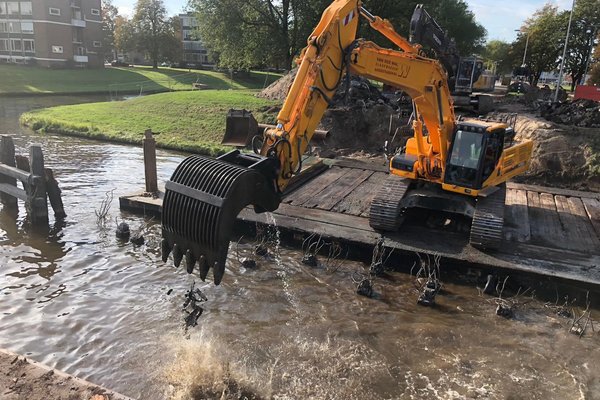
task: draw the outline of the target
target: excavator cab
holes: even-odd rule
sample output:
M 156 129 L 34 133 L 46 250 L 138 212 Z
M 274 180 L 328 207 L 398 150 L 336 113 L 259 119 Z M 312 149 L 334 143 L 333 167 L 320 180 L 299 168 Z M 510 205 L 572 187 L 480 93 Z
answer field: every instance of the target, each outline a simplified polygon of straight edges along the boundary
M 461 123 L 457 127 L 452 140 L 446 167 L 445 183 L 471 189 L 478 190 L 482 188 L 482 184 L 490 177 L 491 173 L 495 170 L 503 150 L 505 128 L 498 126 L 491 130 L 485 125 L 469 123 Z

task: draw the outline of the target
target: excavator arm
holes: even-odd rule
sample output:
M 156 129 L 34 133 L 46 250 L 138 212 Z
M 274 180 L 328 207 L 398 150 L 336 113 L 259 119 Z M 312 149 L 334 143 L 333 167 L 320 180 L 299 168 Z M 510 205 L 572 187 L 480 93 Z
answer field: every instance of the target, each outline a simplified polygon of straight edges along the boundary
M 198 266 L 202 280 L 206 278 L 209 269 L 213 267 L 214 283 L 219 284 L 223 276 L 229 243 L 237 214 L 248 205 L 253 205 L 256 212 L 273 211 L 279 206 L 281 194 L 290 180 L 301 168 L 301 158 L 333 96 L 347 73 L 359 75 L 393 85 L 405 91 L 413 98 L 416 108 L 415 135 L 408 143 L 409 150 L 418 155 L 414 163 L 414 176 L 435 181 L 440 181 L 451 134 L 454 128 L 454 115 L 445 72 L 439 61 L 419 56 L 420 46 L 411 43 L 395 32 L 389 21 L 374 16 L 362 8 L 360 0 L 335 0 L 324 12 L 320 21 L 308 39 L 308 44 L 300 56 L 298 72 L 277 119 L 277 126 L 264 130 L 262 147 L 259 154 L 246 154 L 235 150 L 216 159 L 195 155 L 189 157 L 178 166 L 166 187 L 162 219 L 163 229 L 162 252 L 165 262 L 171 252 L 177 267 L 184 260 L 189 273 Z M 361 15 L 376 29 L 398 46 L 399 50 L 383 49 L 371 42 L 356 39 L 359 19 Z

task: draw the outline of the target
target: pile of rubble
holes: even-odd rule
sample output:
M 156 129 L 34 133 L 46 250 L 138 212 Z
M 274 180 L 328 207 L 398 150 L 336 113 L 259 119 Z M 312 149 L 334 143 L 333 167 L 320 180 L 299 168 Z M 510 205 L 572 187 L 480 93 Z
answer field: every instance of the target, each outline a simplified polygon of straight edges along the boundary
M 600 128 L 600 102 L 584 99 L 580 99 L 571 102 L 567 102 L 556 105 L 549 105 L 541 110 L 541 116 L 545 118 L 546 120 L 565 125 L 572 125 L 582 127 Z

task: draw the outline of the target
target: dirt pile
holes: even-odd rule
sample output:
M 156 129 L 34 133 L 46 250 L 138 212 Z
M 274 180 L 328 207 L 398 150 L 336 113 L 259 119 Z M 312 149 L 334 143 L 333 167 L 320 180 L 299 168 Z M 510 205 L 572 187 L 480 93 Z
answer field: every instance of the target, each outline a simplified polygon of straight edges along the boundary
M 584 99 L 580 99 L 570 102 L 566 102 L 559 105 L 552 105 L 546 108 L 541 109 L 541 116 L 548 120 L 556 123 L 581 127 L 600 128 L 600 102 Z
M 381 153 L 384 142 L 388 139 L 390 130 L 394 132 L 396 127 L 405 125 L 409 116 L 400 112 L 402 107 L 406 107 L 406 100 L 398 96 L 384 97 L 379 89 L 363 78 L 357 77 L 352 77 L 349 82 L 343 81 L 332 99 L 332 103 L 322 118 L 319 128 L 330 131 L 330 139 L 319 146 L 323 154 L 340 155 L 347 155 L 359 151 L 370 153 Z M 258 94 L 259 97 L 280 101 L 284 101 L 290 88 L 297 71 L 293 70 Z M 405 118 L 398 118 L 399 112 Z
M 283 102 L 284 101 L 297 73 L 297 68 L 292 70 L 281 78 L 274 82 L 266 88 L 257 94 L 258 97 L 268 99 L 270 100 Z
M 530 167 L 527 173 L 514 179 L 519 182 L 584 190 L 600 191 L 600 161 L 597 156 L 600 152 L 600 141 L 597 140 L 598 130 L 594 129 L 559 125 L 529 114 L 519 114 L 516 120 L 515 127 L 517 134 L 516 139 L 530 139 L 534 141 L 534 148 Z M 495 113 L 488 115 L 492 120 L 508 121 L 512 114 L 506 113 Z

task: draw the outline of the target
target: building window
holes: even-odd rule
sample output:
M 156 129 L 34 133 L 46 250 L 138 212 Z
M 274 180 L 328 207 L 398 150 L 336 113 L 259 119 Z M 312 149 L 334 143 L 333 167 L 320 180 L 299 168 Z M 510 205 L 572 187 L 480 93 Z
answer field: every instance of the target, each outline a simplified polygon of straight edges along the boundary
M 8 23 L 6 22 L 0 22 L 0 33 L 4 33 L 8 32 Z
M 21 32 L 25 34 L 33 34 L 34 32 L 33 22 L 21 22 Z
M 12 15 L 12 14 L 16 15 L 19 14 L 19 3 L 17 2 L 6 2 L 7 14 Z
M 23 48 L 24 52 L 33 53 L 35 53 L 35 47 L 34 40 L 28 39 L 24 39 L 23 42 Z
M 20 39 L 11 39 L 11 50 L 14 51 L 22 51 L 22 43 Z
M 8 39 L 0 39 L 0 51 L 9 51 L 9 43 Z
M 32 15 L 32 3 L 30 2 L 21 2 L 20 5 L 20 9 L 21 15 L 28 15 L 28 16 Z
M 0 2 L 0 15 L 5 15 L 6 13 L 6 7 L 5 2 Z
M 52 49 L 52 53 L 62 54 L 63 52 L 63 46 L 54 46 L 53 44 Z
M 20 33 L 21 31 L 21 24 L 18 22 L 9 22 L 8 25 L 8 31 L 11 33 Z
M 52 15 L 60 16 L 61 14 L 61 10 L 58 8 L 51 8 L 53 7 L 49 8 L 49 14 Z
M 100 41 L 93 41 L 93 47 L 101 47 L 102 45 Z
M 94 15 L 99 16 L 100 14 L 100 10 L 98 9 L 91 9 L 91 14 Z

